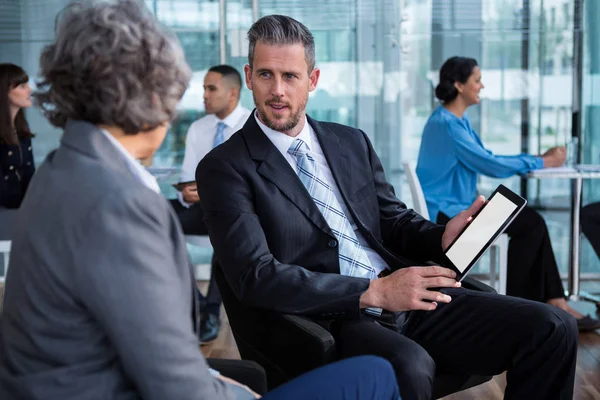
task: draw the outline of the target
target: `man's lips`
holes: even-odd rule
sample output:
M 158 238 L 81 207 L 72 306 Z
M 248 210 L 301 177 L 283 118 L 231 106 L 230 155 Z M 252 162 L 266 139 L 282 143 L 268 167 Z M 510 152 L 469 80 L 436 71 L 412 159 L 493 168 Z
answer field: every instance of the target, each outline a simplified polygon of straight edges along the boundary
M 287 106 L 289 105 L 278 103 L 271 103 L 267 104 L 273 109 L 278 111 L 283 110 L 289 107 Z

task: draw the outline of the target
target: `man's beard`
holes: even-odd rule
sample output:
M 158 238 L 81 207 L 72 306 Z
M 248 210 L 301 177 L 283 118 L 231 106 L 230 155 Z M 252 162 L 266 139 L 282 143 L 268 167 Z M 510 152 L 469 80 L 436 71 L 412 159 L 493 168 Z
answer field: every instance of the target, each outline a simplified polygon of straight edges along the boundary
M 277 97 L 271 99 L 261 105 L 260 106 L 253 92 L 253 97 L 258 113 L 259 119 L 269 128 L 279 132 L 288 132 L 297 126 L 304 114 L 307 102 L 307 98 L 301 103 L 296 112 L 293 112 L 289 103 L 283 102 Z M 292 113 L 287 122 L 279 122 L 276 120 L 269 119 L 266 112 L 266 107 L 268 107 L 270 103 L 284 103 Z

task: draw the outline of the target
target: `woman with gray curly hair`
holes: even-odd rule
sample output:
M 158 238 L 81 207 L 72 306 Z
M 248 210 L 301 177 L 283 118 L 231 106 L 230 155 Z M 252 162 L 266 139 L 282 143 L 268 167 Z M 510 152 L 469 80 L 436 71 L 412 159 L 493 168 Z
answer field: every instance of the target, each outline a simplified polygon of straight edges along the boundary
M 166 32 L 139 0 L 76 2 L 59 15 L 55 40 L 41 55 L 41 80 L 35 98 L 52 124 L 65 130 L 59 148 L 50 154 L 35 176 L 18 214 L 6 286 L 3 315 L 0 321 L 0 399 L 22 399 L 151 399 L 247 400 L 258 396 L 247 388 L 208 369 L 193 330 L 198 326 L 196 291 L 179 222 L 169 203 L 161 196 L 155 179 L 136 161 L 151 156 L 162 143 L 176 107 L 190 80 L 190 71 L 178 41 Z M 398 399 L 398 388 L 390 363 L 380 358 L 369 356 L 346 360 L 311 372 L 267 395 L 264 399 Z M 219 364 L 255 381 L 265 375 L 247 363 L 236 366 Z M 247 372 L 254 368 L 254 378 Z
M 235 396 L 222 380 L 214 378 L 209 372 L 194 333 L 195 285 L 189 266 L 185 243 L 176 217 L 167 201 L 161 195 L 156 180 L 136 161 L 151 156 L 161 144 L 192 74 L 177 39 L 160 25 L 140 0 L 74 2 L 58 16 L 55 41 L 44 48 L 41 57 L 40 80 L 35 98 L 52 125 L 65 129 L 59 148 L 50 154 L 33 180 L 17 217 L 0 328 L 0 397 L 4 399 L 231 399 Z

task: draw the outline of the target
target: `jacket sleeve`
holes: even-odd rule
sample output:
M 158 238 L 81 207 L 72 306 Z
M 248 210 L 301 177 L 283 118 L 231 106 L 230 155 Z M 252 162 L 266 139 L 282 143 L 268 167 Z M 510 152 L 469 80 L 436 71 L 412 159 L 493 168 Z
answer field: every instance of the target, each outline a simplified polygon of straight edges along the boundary
M 386 179 L 382 164 L 366 134 L 361 131 L 367 144 L 373 177 L 375 185 L 380 215 L 381 232 L 385 247 L 396 254 L 410 259 L 416 262 L 423 262 L 432 261 L 441 263 L 444 259 L 442 248 L 442 237 L 445 227 L 425 219 L 412 210 L 407 209 L 406 205 L 397 198 L 393 187 Z
M 24 180 L 23 189 L 23 193 L 25 194 L 27 190 L 31 180 L 35 172 L 35 166 L 33 154 L 33 150 L 28 150 L 27 156 L 25 161 L 26 163 L 23 173 L 23 182 Z M 30 138 L 27 145 L 29 149 L 32 147 Z
M 447 131 L 453 142 L 458 159 L 469 168 L 481 174 L 494 178 L 506 178 L 518 174 L 524 174 L 532 170 L 543 168 L 543 162 L 542 158 L 526 154 L 522 154 L 510 156 L 499 156 L 484 148 L 482 144 L 473 138 L 466 128 L 450 121 L 446 123 Z
M 7 189 L 6 187 L 5 172 L 2 167 L 2 163 L 0 161 L 0 209 L 4 208 L 3 207 L 3 204 L 6 204 Z
M 262 308 L 284 313 L 307 315 L 328 318 L 356 318 L 360 315 L 359 298 L 369 285 L 369 280 L 332 273 L 313 272 L 299 265 L 287 264 L 277 261 L 270 250 L 260 220 L 254 209 L 253 188 L 237 170 L 228 162 L 211 153 L 200 162 L 196 175 L 199 194 L 204 217 L 217 258 L 234 293 L 246 306 Z
M 167 202 L 149 192 L 132 192 L 116 197 L 109 192 L 82 223 L 87 229 L 87 234 L 80 239 L 80 246 L 74 257 L 77 269 L 73 272 L 79 290 L 77 294 L 82 304 L 106 332 L 122 367 L 144 399 L 232 399 L 233 395 L 220 380 L 212 377 L 201 353 L 190 316 L 192 311 L 192 278 L 187 266 L 176 265 L 170 217 Z

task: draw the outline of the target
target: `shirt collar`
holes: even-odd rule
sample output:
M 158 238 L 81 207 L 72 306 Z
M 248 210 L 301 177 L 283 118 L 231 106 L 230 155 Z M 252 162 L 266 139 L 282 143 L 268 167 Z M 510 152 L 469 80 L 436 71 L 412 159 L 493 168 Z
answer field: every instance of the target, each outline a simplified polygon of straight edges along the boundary
M 235 129 L 238 124 L 239 120 L 243 117 L 243 108 L 239 102 L 236 107 L 228 116 L 221 120 L 217 116 L 213 114 L 215 118 L 215 127 L 219 122 L 223 122 L 226 126 L 230 128 Z
M 257 112 L 255 112 L 254 117 L 261 129 L 277 149 L 285 156 L 295 139 L 300 139 L 305 142 L 309 150 L 312 150 L 312 139 L 310 133 L 311 128 L 307 120 L 306 116 L 304 116 L 304 126 L 300 133 L 295 137 L 291 137 L 283 133 L 274 130 L 268 127 L 261 122 L 258 117 Z
M 144 168 L 123 146 L 118 140 L 107 131 L 101 128 L 100 130 L 120 153 L 127 164 L 130 170 L 140 181 L 144 185 L 155 192 L 160 194 L 160 188 L 155 177 Z

